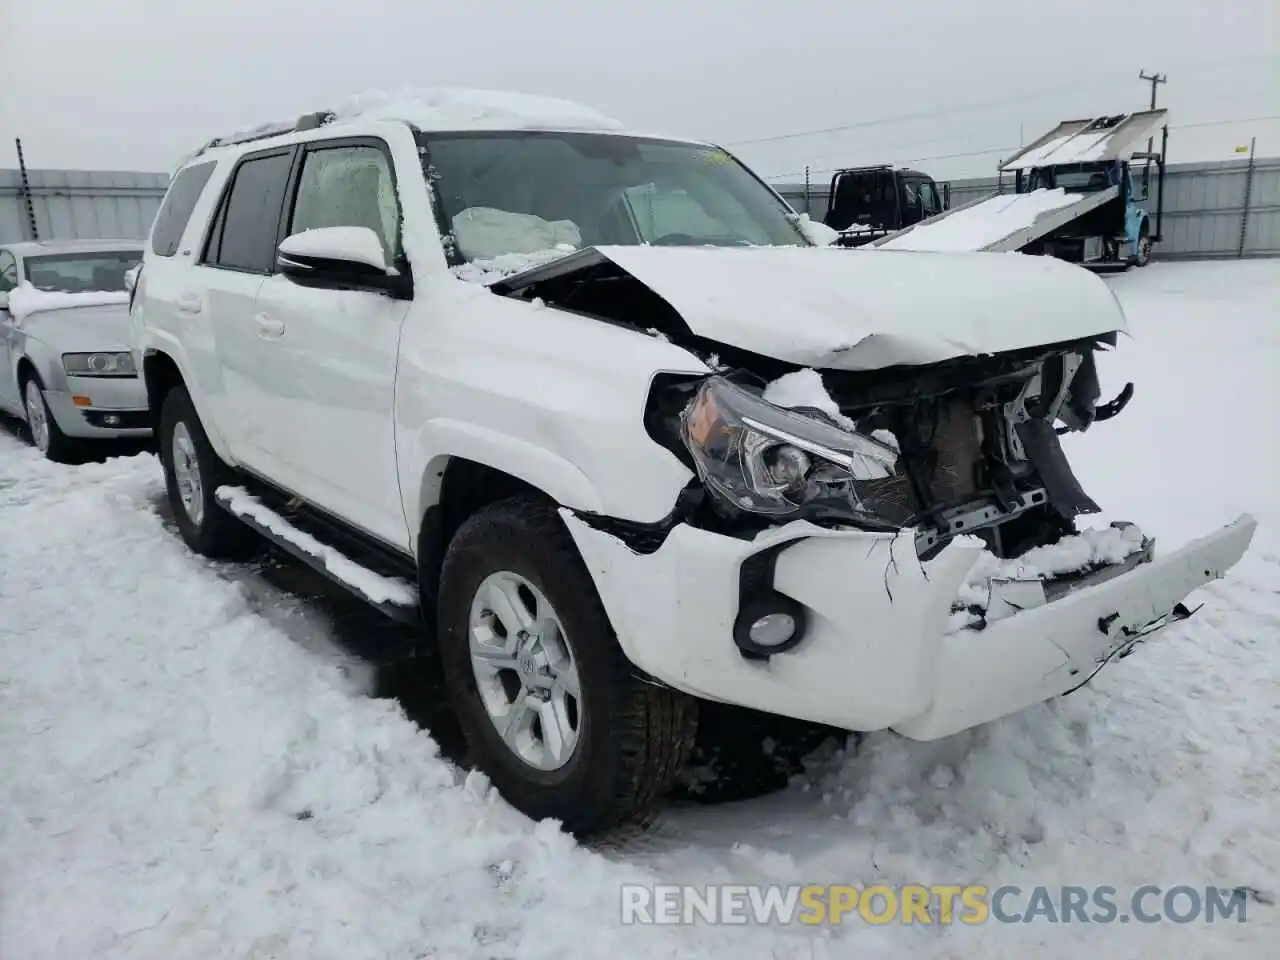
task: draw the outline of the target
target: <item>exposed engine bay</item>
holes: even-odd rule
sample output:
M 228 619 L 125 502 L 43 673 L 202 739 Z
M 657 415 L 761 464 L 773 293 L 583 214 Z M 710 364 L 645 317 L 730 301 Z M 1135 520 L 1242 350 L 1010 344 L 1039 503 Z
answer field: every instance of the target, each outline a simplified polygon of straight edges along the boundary
M 1115 416 L 1133 394 L 1129 384 L 1114 402 L 1100 406 L 1094 354 L 1098 342 L 1080 342 L 1021 356 L 967 359 L 924 370 L 911 368 L 863 373 L 821 370 L 821 378 L 839 414 L 815 406 L 794 406 L 780 418 L 763 399 L 768 384 L 748 370 L 734 369 L 693 384 L 666 384 L 667 397 L 654 397 L 660 413 L 650 417 L 650 433 L 679 455 L 669 438 L 674 434 L 712 495 L 709 507 L 724 519 L 750 523 L 752 517 L 802 518 L 820 525 L 850 525 L 865 529 L 916 529 L 917 553 L 926 560 L 957 534 L 978 534 L 997 557 L 1012 557 L 1075 532 L 1074 517 L 1100 511 L 1075 478 L 1062 450 L 1058 435 Z
M 1116 343 L 1114 332 L 1062 343 L 919 365 L 900 365 L 870 370 L 816 368 L 820 389 L 812 401 L 780 406 L 766 398 L 771 383 L 806 368 L 695 335 L 670 303 L 625 271 L 590 251 L 492 284 L 494 293 L 543 303 L 671 340 L 699 356 L 715 372 L 711 375 L 660 374 L 654 378 L 646 416 L 646 431 L 697 474 L 660 531 L 602 517 L 593 520 L 642 552 L 654 548 L 677 521 L 744 537 L 791 519 L 871 530 L 915 529 L 917 554 L 927 560 L 958 534 L 979 535 L 997 557 L 1012 557 L 1075 532 L 1074 517 L 1100 511 L 1078 483 L 1062 451 L 1059 435 L 1114 417 L 1132 397 L 1131 383 L 1112 402 L 1101 405 L 1094 353 Z

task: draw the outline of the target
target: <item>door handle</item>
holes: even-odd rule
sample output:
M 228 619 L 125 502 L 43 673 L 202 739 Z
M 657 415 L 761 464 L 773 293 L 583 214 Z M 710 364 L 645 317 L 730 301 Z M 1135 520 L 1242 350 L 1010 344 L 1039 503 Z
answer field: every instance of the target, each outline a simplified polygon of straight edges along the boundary
M 176 304 L 179 313 L 190 315 L 198 314 L 202 311 L 203 305 L 202 298 L 195 294 L 186 294 L 178 297 Z
M 286 328 L 285 322 L 264 313 L 255 314 L 255 322 L 258 328 L 258 335 L 264 339 L 278 339 L 284 335 Z

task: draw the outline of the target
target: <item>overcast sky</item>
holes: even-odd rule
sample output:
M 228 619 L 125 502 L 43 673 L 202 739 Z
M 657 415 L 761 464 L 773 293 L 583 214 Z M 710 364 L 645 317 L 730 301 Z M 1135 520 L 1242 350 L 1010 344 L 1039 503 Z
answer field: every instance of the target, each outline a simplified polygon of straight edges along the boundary
M 809 162 L 819 180 L 836 164 L 909 161 L 941 178 L 991 172 L 1003 149 L 1034 138 L 1062 119 L 1144 107 L 1150 89 L 1136 77 L 1140 67 L 1169 73 L 1159 96 L 1174 126 L 1280 114 L 1277 0 L 1164 0 L 1143 4 L 1101 0 L 1041 2 L 994 0 L 786 0 L 536 0 L 0 0 L 0 168 L 16 166 L 12 138 L 22 136 L 29 167 L 169 170 L 178 157 L 214 135 L 264 120 L 315 110 L 356 91 L 411 86 L 476 86 L 550 94 L 581 100 L 646 131 L 687 135 L 728 144 L 765 176 L 799 172 Z M 1263 152 L 1280 153 L 1280 121 L 1173 129 L 1170 160 L 1224 158 L 1254 133 Z M 736 146 L 742 141 L 857 123 L 844 132 Z

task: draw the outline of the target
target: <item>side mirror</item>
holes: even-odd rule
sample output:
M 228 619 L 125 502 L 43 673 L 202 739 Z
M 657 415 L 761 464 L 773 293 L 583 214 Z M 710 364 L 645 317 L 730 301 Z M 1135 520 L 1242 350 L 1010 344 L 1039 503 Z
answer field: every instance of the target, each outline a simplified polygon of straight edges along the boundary
M 408 279 L 387 262 L 381 241 L 372 229 L 366 227 L 343 226 L 311 229 L 286 237 L 279 245 L 276 267 L 282 274 L 303 285 L 349 289 L 370 289 L 401 293 Z
M 309 276 L 319 274 L 393 274 L 377 234 L 367 227 L 320 227 L 313 230 L 304 230 L 280 241 L 280 250 L 275 262 L 282 273 L 288 276 Z

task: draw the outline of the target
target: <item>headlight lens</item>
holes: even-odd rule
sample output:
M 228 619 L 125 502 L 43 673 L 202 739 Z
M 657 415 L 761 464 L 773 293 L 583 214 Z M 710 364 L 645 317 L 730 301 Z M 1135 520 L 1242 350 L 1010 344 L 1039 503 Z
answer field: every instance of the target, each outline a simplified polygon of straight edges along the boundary
M 132 354 L 128 352 L 112 352 L 110 353 L 68 353 L 62 355 L 64 369 L 68 376 L 93 377 L 129 377 L 136 376 L 136 365 Z
M 898 526 L 909 512 L 900 501 L 903 485 L 896 476 L 897 448 L 816 418 L 779 407 L 719 376 L 705 379 L 681 415 L 681 435 L 707 488 L 740 510 L 776 517 L 804 514 L 822 514 L 882 526 Z

